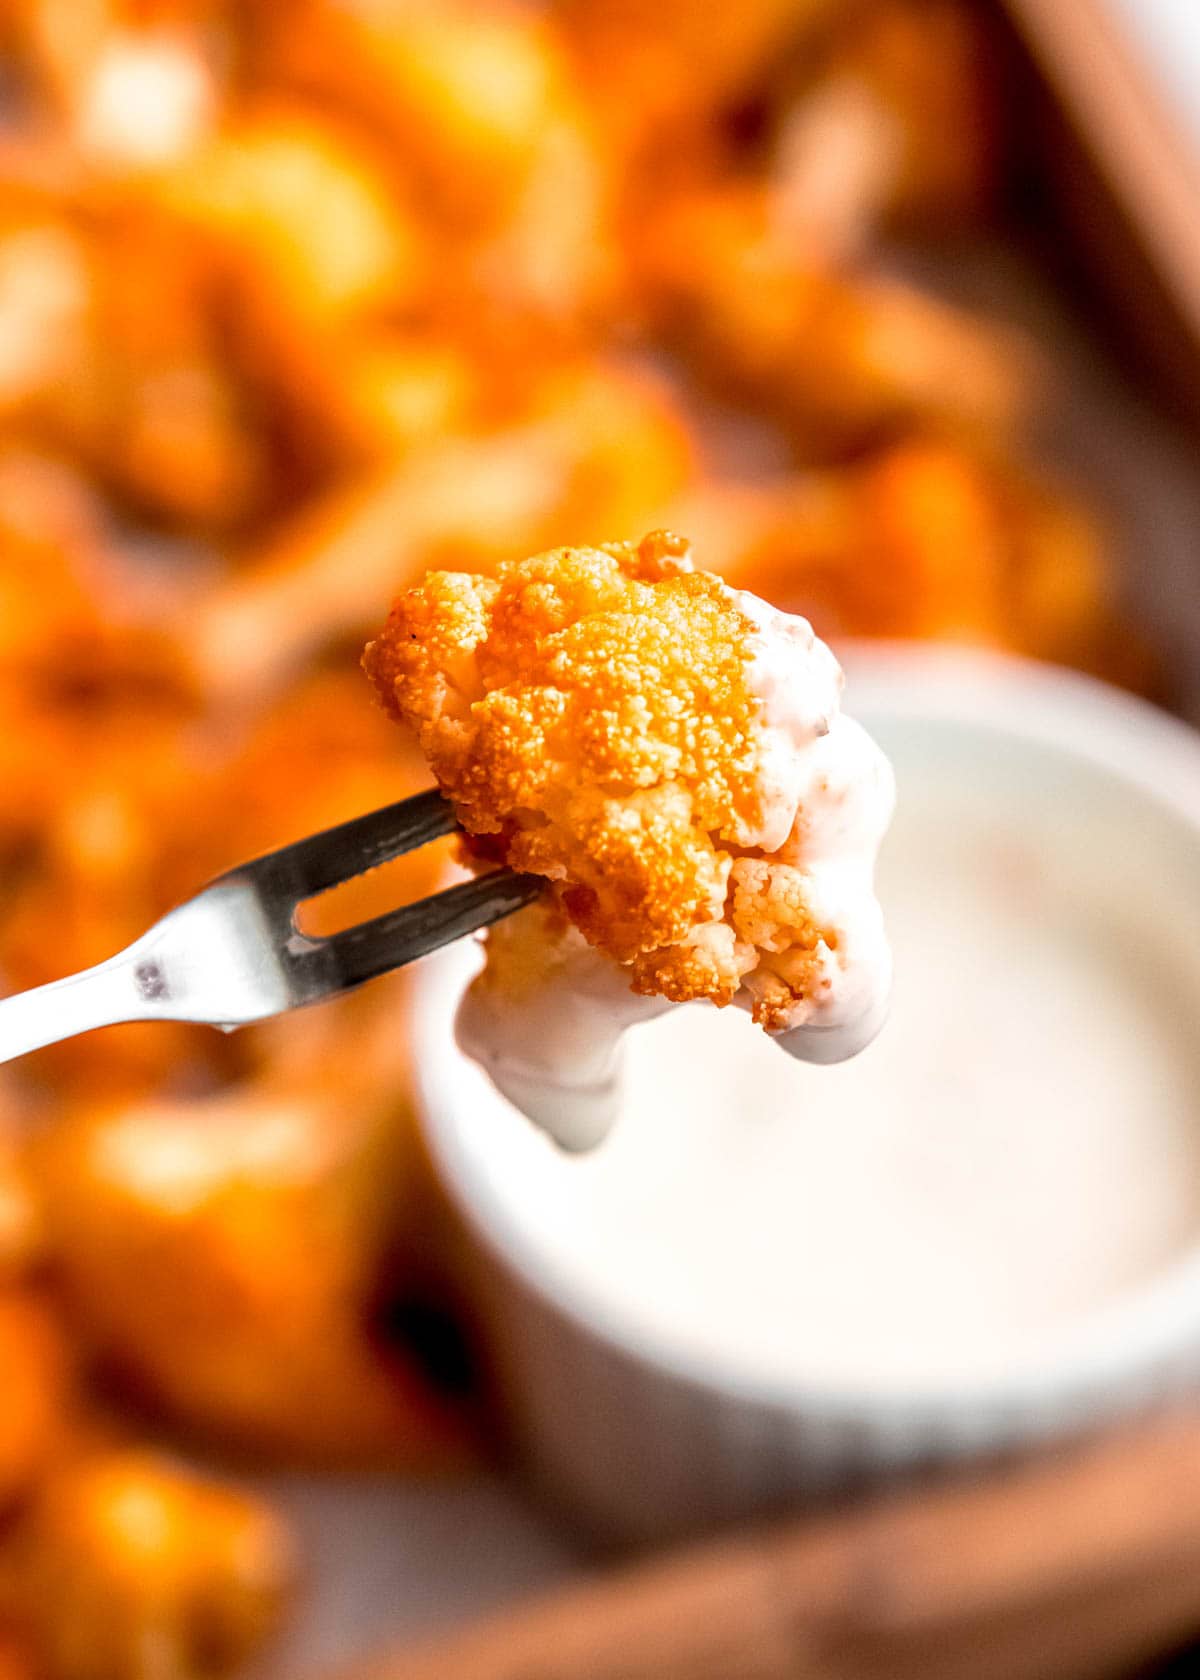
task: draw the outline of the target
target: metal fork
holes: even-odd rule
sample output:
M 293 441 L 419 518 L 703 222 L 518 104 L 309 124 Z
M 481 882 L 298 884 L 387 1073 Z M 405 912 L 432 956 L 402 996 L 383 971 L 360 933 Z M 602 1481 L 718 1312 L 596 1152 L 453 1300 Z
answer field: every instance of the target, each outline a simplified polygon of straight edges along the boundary
M 304 935 L 295 924 L 298 907 L 311 898 L 454 830 L 453 810 L 437 789 L 433 789 L 266 854 L 217 877 L 199 894 L 175 908 L 125 950 L 95 967 L 0 1001 L 0 1063 L 68 1037 L 103 1026 L 136 1020 L 168 1020 L 201 1023 L 230 1029 L 341 994 L 507 916 L 535 898 L 546 884 L 538 878 L 497 870 L 324 938 Z

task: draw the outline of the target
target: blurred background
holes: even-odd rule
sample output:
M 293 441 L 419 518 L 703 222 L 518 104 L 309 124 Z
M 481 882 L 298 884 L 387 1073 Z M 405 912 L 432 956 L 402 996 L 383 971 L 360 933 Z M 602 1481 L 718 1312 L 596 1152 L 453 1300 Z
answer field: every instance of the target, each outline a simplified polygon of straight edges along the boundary
M 396 592 L 430 564 L 481 567 L 557 544 L 624 539 L 665 523 L 692 537 L 700 562 L 810 618 L 822 636 L 944 640 L 1073 666 L 1200 717 L 1200 601 L 1193 568 L 1200 493 L 1187 391 L 1194 254 L 1162 195 L 1128 172 L 1143 130 L 1118 93 L 1107 115 L 1071 97 L 1102 82 L 1100 11 L 1182 175 L 1188 170 L 1169 8 L 1146 51 L 1123 32 L 1138 7 L 942 0 L 564 0 L 0 0 L 0 988 L 21 990 L 105 958 L 220 868 L 423 786 L 423 766 L 370 701 L 357 656 Z M 443 1257 L 438 1199 L 414 1124 L 403 976 L 316 1012 L 229 1036 L 176 1026 L 110 1028 L 0 1070 L 0 1674 L 7 1680 L 161 1680 L 226 1672 L 309 1675 L 395 1634 L 443 1626 L 583 1567 L 582 1540 L 524 1503 L 504 1474 L 504 1431 L 473 1358 L 472 1307 Z M 427 852 L 335 894 L 313 926 L 340 925 L 429 890 L 446 858 Z

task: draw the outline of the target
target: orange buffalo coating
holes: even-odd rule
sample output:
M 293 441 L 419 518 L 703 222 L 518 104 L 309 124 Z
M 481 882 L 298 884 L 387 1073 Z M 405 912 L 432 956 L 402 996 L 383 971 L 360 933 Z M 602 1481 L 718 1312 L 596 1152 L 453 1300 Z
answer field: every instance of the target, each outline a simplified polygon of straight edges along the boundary
M 384 632 L 366 650 L 364 666 L 385 707 L 411 727 L 468 834 L 482 838 L 483 854 L 553 881 L 557 901 L 590 942 L 626 966 L 633 991 L 728 1004 L 764 950 L 815 949 L 821 936 L 811 919 L 795 868 L 756 853 L 764 812 L 761 754 L 755 747 L 762 704 L 751 683 L 758 629 L 733 591 L 710 574 L 694 571 L 685 542 L 658 532 L 639 543 L 565 549 L 502 565 L 492 579 L 465 573 L 431 573 L 397 600 Z M 777 1000 L 756 1005 L 756 1017 L 773 1026 Z

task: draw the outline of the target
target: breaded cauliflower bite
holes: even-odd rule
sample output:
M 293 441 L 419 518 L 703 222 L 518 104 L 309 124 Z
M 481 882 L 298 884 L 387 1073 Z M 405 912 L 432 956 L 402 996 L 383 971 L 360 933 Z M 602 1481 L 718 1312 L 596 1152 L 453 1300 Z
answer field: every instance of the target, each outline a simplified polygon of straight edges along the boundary
M 840 712 L 841 668 L 808 625 L 694 567 L 685 541 L 660 531 L 637 543 L 561 549 L 500 567 L 493 576 L 432 572 L 398 599 L 383 633 L 366 650 L 365 666 L 386 708 L 414 728 L 438 781 L 455 807 L 474 857 L 547 878 L 548 898 L 489 936 L 487 969 L 475 989 L 472 1049 L 486 1038 L 511 1061 L 515 1003 L 531 1008 L 542 975 L 558 1000 L 559 1031 L 540 1022 L 535 1042 L 557 1038 L 558 1084 L 605 1084 L 608 1063 L 585 1049 L 583 1031 L 562 1032 L 563 998 L 603 1005 L 619 1027 L 668 1002 L 737 1003 L 808 1060 L 836 1060 L 861 1048 L 880 1024 L 889 980 L 887 949 L 872 886 L 873 859 L 893 804 L 890 768 L 867 735 Z M 480 997 L 506 1016 L 504 1035 L 480 1031 Z

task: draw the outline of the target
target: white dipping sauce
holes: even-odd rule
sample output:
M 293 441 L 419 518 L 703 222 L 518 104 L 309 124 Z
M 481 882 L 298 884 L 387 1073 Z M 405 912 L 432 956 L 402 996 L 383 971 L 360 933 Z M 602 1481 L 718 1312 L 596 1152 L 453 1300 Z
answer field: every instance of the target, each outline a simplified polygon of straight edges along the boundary
M 1200 1238 L 1200 876 L 1194 839 L 1110 779 L 1043 748 L 996 739 L 994 754 L 942 723 L 927 740 L 867 719 L 896 764 L 901 803 L 880 863 L 879 889 L 897 961 L 892 1019 L 875 1045 L 841 1067 L 808 1067 L 782 1055 L 741 1013 L 688 1006 L 630 1033 L 623 1110 L 611 1138 L 590 1157 L 565 1157 L 477 1076 L 469 1145 L 538 1270 L 602 1318 L 716 1368 L 768 1381 L 905 1389 L 995 1376 L 1048 1353 L 1064 1333 L 1161 1270 Z

